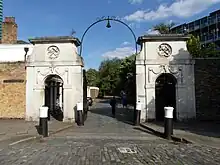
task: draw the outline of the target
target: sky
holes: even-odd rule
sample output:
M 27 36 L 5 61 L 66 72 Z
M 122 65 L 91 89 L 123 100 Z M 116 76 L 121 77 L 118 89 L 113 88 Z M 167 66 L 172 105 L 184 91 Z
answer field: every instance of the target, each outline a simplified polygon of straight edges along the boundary
M 116 17 L 131 27 L 137 37 L 147 34 L 153 34 L 157 33 L 150 28 L 159 23 L 167 23 L 172 22 L 179 24 L 192 21 L 199 18 L 207 15 L 211 12 L 220 9 L 220 0 L 61 0 L 4 0 L 4 16 L 14 16 L 18 25 L 18 39 L 27 40 L 34 37 L 57 36 L 64 36 L 71 35 L 72 29 L 76 32 L 74 35 L 81 40 L 81 38 L 86 29 L 99 18 L 105 16 L 114 16 Z M 85 68 L 98 68 L 101 61 L 107 58 L 123 58 L 130 55 L 135 52 L 135 41 L 133 35 L 126 26 L 117 22 L 110 22 L 112 27 L 108 29 L 106 27 L 107 21 L 94 25 L 86 34 L 83 41 L 82 53 L 85 63 Z

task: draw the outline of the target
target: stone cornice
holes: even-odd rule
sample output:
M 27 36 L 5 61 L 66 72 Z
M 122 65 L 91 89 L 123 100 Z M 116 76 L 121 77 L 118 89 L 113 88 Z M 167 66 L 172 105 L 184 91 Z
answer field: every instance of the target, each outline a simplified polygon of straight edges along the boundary
M 195 60 L 193 59 L 181 59 L 169 61 L 160 60 L 152 59 L 145 60 L 141 59 L 137 59 L 136 61 L 136 65 L 160 65 L 164 63 L 171 65 L 190 65 L 195 64 Z
M 80 46 L 81 43 L 80 43 L 79 39 L 74 37 L 68 36 L 58 36 L 56 37 L 38 37 L 29 39 L 30 43 L 34 44 L 32 45 L 37 44 L 42 44 L 57 43 L 74 43 L 77 47 Z
M 157 35 L 145 35 L 138 37 L 137 43 L 140 45 L 144 42 L 148 42 L 161 41 L 185 41 L 189 39 L 190 37 L 189 35 L 179 34 L 159 34 Z

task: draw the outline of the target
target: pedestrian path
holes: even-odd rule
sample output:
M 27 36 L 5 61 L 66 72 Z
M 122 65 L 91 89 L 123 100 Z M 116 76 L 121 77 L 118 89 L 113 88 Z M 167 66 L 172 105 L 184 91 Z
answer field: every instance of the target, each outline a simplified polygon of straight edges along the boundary
M 202 122 L 198 122 L 194 121 L 196 122 L 186 123 L 174 123 L 174 136 L 186 139 L 186 140 L 197 144 L 210 146 L 212 147 L 219 148 L 220 150 L 220 138 L 219 123 L 209 122 L 210 123 Z M 142 123 L 141 125 L 144 127 L 149 129 L 150 130 L 154 130 L 157 132 L 163 133 L 164 131 L 164 127 L 163 123 L 153 122 L 151 123 Z
M 56 136 L 58 136 L 63 137 L 63 136 L 79 138 L 80 137 L 84 138 L 88 137 L 93 137 L 94 139 L 101 138 L 126 139 L 130 139 L 135 138 L 144 139 L 149 138 L 154 139 L 159 138 L 149 132 L 149 133 L 141 131 L 136 127 L 133 124 L 133 109 L 127 108 L 129 109 L 123 108 L 116 108 L 116 114 L 115 118 L 112 116 L 111 109 L 110 105 L 107 103 L 97 103 L 92 107 L 88 113 L 87 118 L 88 119 L 84 122 L 84 126 L 71 128 L 65 131 L 55 135 Z
M 38 133 L 37 126 L 40 124 L 37 122 L 29 122 L 24 120 L 8 119 L 2 119 L 0 122 L 1 127 L 0 128 L 0 144 L 3 143 L 5 143 L 7 141 L 11 142 L 16 141 L 30 137 L 39 136 L 39 131 Z M 51 134 L 60 130 L 70 127 L 72 127 L 72 124 L 68 123 L 64 123 L 59 121 L 57 121 L 54 119 L 48 122 L 48 126 L 49 134 Z

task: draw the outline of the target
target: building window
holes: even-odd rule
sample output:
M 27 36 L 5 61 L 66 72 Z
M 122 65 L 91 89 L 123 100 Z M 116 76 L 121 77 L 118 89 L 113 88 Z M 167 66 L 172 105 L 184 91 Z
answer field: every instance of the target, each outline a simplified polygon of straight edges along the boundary
M 207 17 L 205 18 L 203 18 L 201 22 L 201 23 L 203 27 L 208 25 L 208 22 Z
M 209 22 L 209 24 L 213 24 L 216 23 L 216 17 L 214 16 L 212 16 L 208 18 Z
M 25 80 L 23 79 L 10 79 L 6 80 L 3 80 L 3 83 L 24 83 Z

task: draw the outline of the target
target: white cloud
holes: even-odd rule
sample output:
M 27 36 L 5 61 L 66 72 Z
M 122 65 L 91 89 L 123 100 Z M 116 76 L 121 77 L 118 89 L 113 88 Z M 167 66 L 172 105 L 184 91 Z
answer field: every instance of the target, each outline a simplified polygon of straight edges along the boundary
M 139 21 L 137 22 L 144 21 L 148 21 L 162 19 L 167 18 L 172 16 L 179 17 L 189 17 L 199 13 L 205 10 L 211 6 L 220 2 L 220 0 L 175 0 L 173 3 L 168 6 L 169 5 L 162 4 L 155 10 L 139 10 L 130 15 L 124 17 L 128 21 Z
M 139 4 L 143 3 L 143 0 L 129 0 L 129 3 L 132 4 Z
M 132 47 L 128 47 L 129 46 L 125 47 L 117 48 L 115 50 L 109 51 L 103 54 L 102 57 L 107 58 L 117 58 L 121 59 L 129 56 L 135 53 L 135 49 Z
M 140 23 L 134 22 L 132 22 L 128 24 L 129 27 L 133 29 L 137 29 L 140 28 Z
M 132 43 L 126 41 L 122 43 L 122 46 L 126 46 L 131 44 Z
M 146 33 L 151 35 L 160 34 L 160 32 L 156 30 L 149 29 Z

